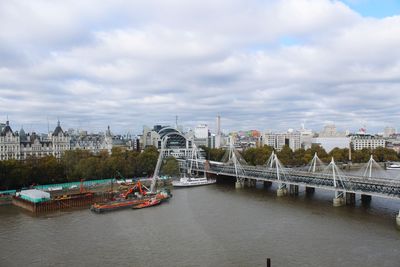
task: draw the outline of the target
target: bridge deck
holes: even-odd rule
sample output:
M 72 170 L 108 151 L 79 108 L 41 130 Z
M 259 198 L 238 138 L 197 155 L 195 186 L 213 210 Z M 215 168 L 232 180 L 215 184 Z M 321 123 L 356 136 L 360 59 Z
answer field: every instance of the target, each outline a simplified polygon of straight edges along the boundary
M 336 188 L 334 185 L 334 180 L 332 175 L 321 173 L 313 173 L 286 168 L 281 171 L 278 179 L 276 169 L 267 169 L 266 167 L 254 166 L 242 166 L 239 178 L 244 178 L 263 181 L 279 182 L 279 183 L 305 186 L 335 191 L 339 191 L 371 195 L 388 198 L 400 199 L 400 180 L 396 179 L 380 178 L 368 178 L 352 175 L 338 176 L 336 179 Z M 232 165 L 210 163 L 207 167 L 207 172 L 219 175 L 231 176 L 236 177 L 235 167 Z M 199 163 L 192 169 L 196 171 L 204 171 L 204 162 Z

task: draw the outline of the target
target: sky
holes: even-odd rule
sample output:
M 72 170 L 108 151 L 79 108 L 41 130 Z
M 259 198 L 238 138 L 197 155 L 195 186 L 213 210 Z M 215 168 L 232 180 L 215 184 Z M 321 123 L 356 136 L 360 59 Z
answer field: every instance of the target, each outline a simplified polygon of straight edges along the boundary
M 54 128 L 59 118 L 63 128 L 83 129 L 94 132 L 106 130 L 108 124 L 114 133 L 141 133 L 144 124 L 150 126 L 156 124 L 175 125 L 175 115 L 186 130 L 204 122 L 214 129 L 217 114 L 221 116 L 222 128 L 228 131 L 250 129 L 284 131 L 290 128 L 298 129 L 303 122 L 307 127 L 319 132 L 327 123 L 335 123 L 338 129 L 355 131 L 364 126 L 371 132 L 382 132 L 385 126 L 400 128 L 400 0 L 351 0 L 341 1 L 319 0 L 210 0 L 197 1 L 165 0 L 128 1 L 72 0 L 9 0 L 0 2 L 0 122 L 8 120 L 15 131 L 24 126 L 25 131 L 45 132 Z

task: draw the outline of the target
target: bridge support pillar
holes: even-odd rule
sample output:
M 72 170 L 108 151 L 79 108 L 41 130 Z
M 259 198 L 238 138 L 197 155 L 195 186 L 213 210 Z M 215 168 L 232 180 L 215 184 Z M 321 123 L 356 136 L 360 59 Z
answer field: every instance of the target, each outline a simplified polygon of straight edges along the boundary
M 272 186 L 272 182 L 268 181 L 264 181 L 263 185 L 264 183 L 264 188 L 268 188 Z
M 247 183 L 248 187 L 256 187 L 256 180 L 251 179 L 247 179 Z
M 305 188 L 306 194 L 306 195 L 310 195 L 314 193 L 315 192 L 315 188 L 313 187 L 307 187 Z
M 277 196 L 280 197 L 287 195 L 287 188 L 285 187 L 279 187 L 277 190 Z
M 236 181 L 235 184 L 235 188 L 238 189 L 242 189 L 244 187 L 244 183 L 241 181 Z
M 333 206 L 335 207 L 339 207 L 345 205 L 346 201 L 345 196 L 345 192 L 340 191 L 336 190 L 335 192 L 335 196 L 333 200 Z
M 289 185 L 289 194 L 292 195 L 298 195 L 299 191 L 299 186 L 297 185 Z
M 396 217 L 396 221 L 397 227 L 400 231 L 400 211 L 399 209 L 399 213 Z
M 354 193 L 348 193 L 347 191 L 346 196 L 346 205 L 349 205 L 354 206 L 356 201 L 356 194 Z
M 371 202 L 372 196 L 368 195 L 366 195 L 362 194 L 361 196 L 361 200 L 363 204 L 369 204 Z
M 333 206 L 335 207 L 339 207 L 345 205 L 345 199 L 342 197 L 335 197 L 333 200 Z

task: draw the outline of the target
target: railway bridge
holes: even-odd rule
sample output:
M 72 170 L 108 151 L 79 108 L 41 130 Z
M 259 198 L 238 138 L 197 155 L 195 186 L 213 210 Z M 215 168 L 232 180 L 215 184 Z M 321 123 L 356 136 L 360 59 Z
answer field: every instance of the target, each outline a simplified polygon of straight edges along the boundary
M 227 158 L 226 162 L 222 162 L 208 161 L 194 158 L 181 161 L 181 167 L 187 170 L 208 173 L 216 175 L 235 177 L 236 179 L 235 187 L 239 189 L 245 186 L 255 186 L 257 181 L 263 181 L 265 186 L 269 186 L 276 182 L 278 186 L 277 192 L 277 196 L 281 197 L 288 194 L 297 195 L 301 186 L 305 187 L 306 193 L 311 193 L 315 191 L 315 188 L 334 191 L 333 206 L 338 207 L 344 205 L 355 205 L 356 194 L 360 194 L 362 202 L 369 202 L 373 196 L 400 200 L 400 179 L 396 179 L 387 177 L 376 177 L 372 175 L 374 161 L 372 157 L 366 166 L 363 175 L 357 175 L 345 174 L 337 167 L 333 158 L 328 166 L 321 167 L 317 162 L 320 162 L 316 154 L 307 169 L 285 168 L 280 162 L 276 154 L 272 153 L 266 165 L 262 166 L 251 166 L 247 165 L 232 145 L 227 152 Z M 400 229 L 400 211 L 396 218 L 396 224 Z

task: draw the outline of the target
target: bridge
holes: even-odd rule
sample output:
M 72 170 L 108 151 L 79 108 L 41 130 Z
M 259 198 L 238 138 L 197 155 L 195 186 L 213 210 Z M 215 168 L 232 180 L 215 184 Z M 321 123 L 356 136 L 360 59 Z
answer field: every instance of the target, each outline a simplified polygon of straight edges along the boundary
M 268 161 L 265 166 L 248 166 L 232 144 L 227 151 L 226 156 L 226 162 L 216 162 L 201 160 L 195 157 L 196 153 L 192 153 L 192 159 L 188 159 L 180 162 L 181 168 L 193 172 L 204 172 L 218 176 L 226 176 L 236 178 L 235 188 L 239 189 L 245 186 L 255 186 L 257 181 L 262 181 L 266 187 L 271 186 L 273 182 L 278 184 L 277 196 L 281 197 L 288 194 L 297 195 L 301 186 L 305 187 L 307 193 L 313 193 L 315 188 L 333 191 L 335 195 L 333 199 L 333 206 L 338 207 L 344 205 L 355 205 L 356 194 L 360 194 L 362 202 L 369 202 L 373 196 L 400 200 L 400 179 L 396 179 L 387 177 L 377 177 L 373 176 L 373 165 L 377 165 L 372 156 L 365 169 L 363 175 L 357 175 L 345 174 L 337 167 L 333 158 L 328 166 L 322 167 L 317 155 L 316 154 L 307 169 L 285 168 L 280 162 L 276 154 L 272 153 Z M 395 220 L 400 230 L 400 210 Z

